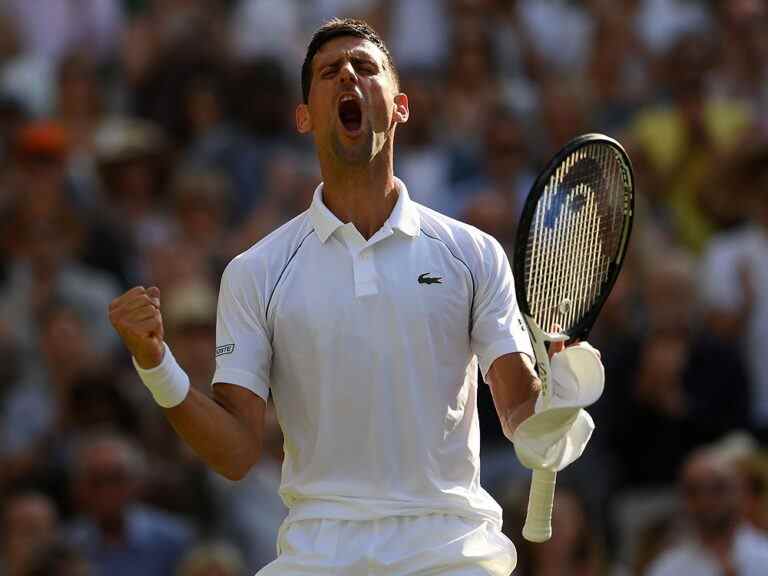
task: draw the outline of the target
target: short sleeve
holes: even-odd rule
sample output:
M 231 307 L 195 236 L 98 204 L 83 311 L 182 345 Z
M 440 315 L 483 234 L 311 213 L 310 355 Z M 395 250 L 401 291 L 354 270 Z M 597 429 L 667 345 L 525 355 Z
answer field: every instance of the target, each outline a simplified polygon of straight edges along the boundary
M 250 390 L 266 400 L 269 393 L 269 379 L 272 356 L 272 348 L 256 284 L 245 266 L 237 260 L 233 260 L 227 267 L 222 277 L 218 303 L 216 337 L 216 368 L 212 383 L 227 383 L 241 386 Z
M 476 268 L 476 289 L 473 310 L 473 321 L 471 333 L 471 349 L 478 357 L 482 374 L 484 378 L 494 360 L 503 355 L 517 352 L 526 353 L 533 358 L 533 352 L 526 326 L 517 304 L 513 277 L 509 262 L 501 245 L 493 238 L 485 236 L 481 243 L 480 264 Z

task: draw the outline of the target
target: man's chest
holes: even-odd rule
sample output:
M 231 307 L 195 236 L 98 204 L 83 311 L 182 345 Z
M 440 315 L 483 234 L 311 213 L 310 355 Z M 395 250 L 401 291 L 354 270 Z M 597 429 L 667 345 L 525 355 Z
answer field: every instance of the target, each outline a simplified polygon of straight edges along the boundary
M 474 291 L 474 278 L 467 263 L 435 240 L 421 237 L 416 239 L 392 239 L 353 254 L 342 245 L 319 246 L 296 261 L 275 291 L 268 315 L 275 353 L 279 354 L 281 345 L 303 346 L 316 351 L 342 347 L 352 353 L 373 348 L 384 351 L 406 341 L 417 345 L 446 347 L 451 349 L 468 347 Z

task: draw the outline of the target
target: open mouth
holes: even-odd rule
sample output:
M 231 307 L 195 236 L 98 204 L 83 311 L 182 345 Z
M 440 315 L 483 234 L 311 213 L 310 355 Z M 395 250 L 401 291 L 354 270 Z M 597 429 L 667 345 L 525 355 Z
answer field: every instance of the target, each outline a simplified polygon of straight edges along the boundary
M 345 96 L 340 100 L 338 112 L 340 121 L 344 127 L 348 132 L 355 133 L 360 130 L 362 121 L 362 111 L 360 103 L 356 98 L 349 96 Z

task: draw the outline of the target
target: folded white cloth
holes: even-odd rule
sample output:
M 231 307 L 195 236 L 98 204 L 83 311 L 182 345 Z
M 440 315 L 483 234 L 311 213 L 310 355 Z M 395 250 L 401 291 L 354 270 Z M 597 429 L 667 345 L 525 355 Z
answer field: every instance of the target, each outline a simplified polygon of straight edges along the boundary
M 601 396 L 604 389 L 605 379 L 604 368 L 601 361 L 599 352 L 587 342 L 581 342 L 563 350 L 552 358 L 550 362 L 550 384 L 552 393 L 545 407 L 545 400 L 541 395 L 537 401 L 534 412 L 538 413 L 546 409 L 567 408 L 584 408 L 596 402 Z
M 518 458 L 523 465 L 532 469 L 544 469 L 554 472 L 561 470 L 581 456 L 591 436 L 595 426 L 591 417 L 583 408 L 596 402 L 603 393 L 605 378 L 599 352 L 587 343 L 582 342 L 555 355 L 551 360 L 550 375 L 551 397 L 547 400 L 540 396 L 537 400 L 534 414 L 519 425 L 512 438 Z

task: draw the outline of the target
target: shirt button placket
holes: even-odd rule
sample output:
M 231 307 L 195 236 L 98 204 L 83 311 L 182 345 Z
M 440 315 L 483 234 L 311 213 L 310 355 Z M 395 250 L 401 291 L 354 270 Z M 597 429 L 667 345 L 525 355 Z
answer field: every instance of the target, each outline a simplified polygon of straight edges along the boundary
M 357 297 L 378 294 L 378 286 L 374 261 L 372 255 L 371 248 L 366 248 L 353 257 L 353 264 L 355 279 L 355 293 Z

